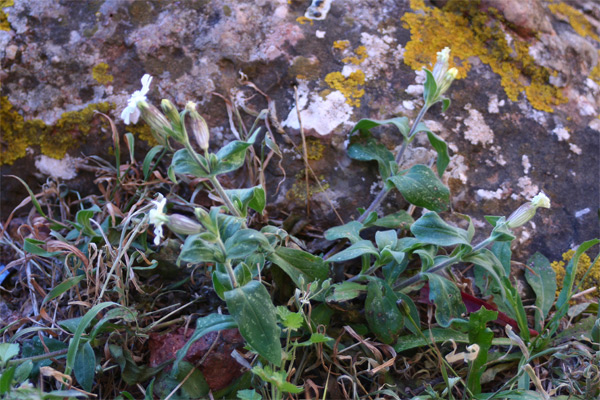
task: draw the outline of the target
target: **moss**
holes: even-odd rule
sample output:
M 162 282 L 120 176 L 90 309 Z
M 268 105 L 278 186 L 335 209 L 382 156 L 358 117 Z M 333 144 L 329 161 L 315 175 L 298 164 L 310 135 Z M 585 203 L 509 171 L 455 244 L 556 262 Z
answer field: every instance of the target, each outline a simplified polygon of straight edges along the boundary
M 358 70 L 351 73 L 347 78 L 340 72 L 333 72 L 328 74 L 325 78 L 326 83 L 333 89 L 338 90 L 344 95 L 348 104 L 352 106 L 360 107 L 360 99 L 365 93 L 364 89 L 358 87 L 365 84 L 365 76 L 364 71 Z
M 7 97 L 0 97 L 0 127 L 3 136 L 2 140 L 0 165 L 5 164 L 11 164 L 16 160 L 26 155 L 26 149 L 31 146 L 39 145 L 42 153 L 54 158 L 62 158 L 68 150 L 80 145 L 92 129 L 92 121 L 95 117 L 95 111 L 106 113 L 112 109 L 114 105 L 107 103 L 92 104 L 79 111 L 64 112 L 54 126 L 49 126 L 39 119 L 25 121 L 23 117 L 14 109 Z
M 596 286 L 596 290 L 590 292 L 584 295 L 584 298 L 590 300 L 597 300 L 600 296 L 600 262 L 596 262 L 581 286 L 581 290 L 585 290 Z M 566 265 L 573 257 L 576 251 L 570 250 L 562 254 L 563 260 L 555 261 L 551 265 L 556 274 L 557 288 L 557 297 L 562 287 L 566 275 L 565 267 Z M 579 259 L 576 272 L 574 285 L 578 285 L 581 280 L 587 271 L 591 264 L 591 258 L 586 254 L 582 254 Z
M 353 56 L 347 57 L 342 60 L 344 63 L 351 63 L 357 65 L 361 64 L 367 57 L 367 51 L 365 46 L 360 46 L 354 50 L 355 56 Z
M 113 82 L 114 78 L 109 72 L 110 68 L 108 64 L 102 62 L 93 67 L 92 71 L 92 75 L 95 80 L 99 83 L 103 85 Z
M 554 15 L 562 15 L 568 19 L 569 23 L 576 33 L 583 37 L 589 37 L 600 42 L 600 38 L 597 34 L 593 25 L 589 22 L 584 14 L 578 10 L 564 3 L 554 3 L 547 6 Z
M 525 42 L 505 31 L 502 26 L 503 20 L 500 14 L 490 9 L 491 16 L 478 9 L 478 1 L 470 2 L 451 2 L 443 9 L 424 7 L 417 12 L 404 14 L 402 18 L 405 28 L 410 30 L 411 40 L 407 43 L 404 58 L 405 63 L 416 70 L 432 66 L 435 61 L 437 52 L 446 47 L 452 48 L 451 64 L 458 69 L 457 79 L 465 78 L 471 67 L 469 57 L 477 57 L 501 77 L 501 83 L 508 98 L 516 102 L 520 93 L 525 92 L 529 101 L 534 108 L 549 112 L 553 112 L 553 106 L 567 102 L 561 90 L 549 84 L 550 70 L 537 65 L 528 51 L 530 46 Z M 511 36 L 511 43 L 507 41 L 507 36 Z
M 333 48 L 335 49 L 344 50 L 350 46 L 350 42 L 347 40 L 338 40 L 333 43 Z

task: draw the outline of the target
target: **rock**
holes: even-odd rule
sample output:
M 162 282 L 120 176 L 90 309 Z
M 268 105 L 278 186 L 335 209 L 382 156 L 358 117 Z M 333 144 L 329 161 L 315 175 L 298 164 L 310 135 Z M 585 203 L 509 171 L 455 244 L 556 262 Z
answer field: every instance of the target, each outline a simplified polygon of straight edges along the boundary
M 243 373 L 242 367 L 231 355 L 232 350 L 241 350 L 245 343 L 237 329 L 228 329 L 219 332 L 212 332 L 205 335 L 192 345 L 183 360 L 189 362 L 198 368 L 203 374 L 211 390 L 217 391 L 226 387 Z M 183 347 L 193 333 L 193 329 L 186 329 L 182 327 L 173 332 L 162 335 L 152 333 L 149 340 L 150 358 L 150 366 L 155 367 L 168 360 L 176 357 L 176 352 Z
M 9 31 L 0 30 L 2 65 L 2 175 L 19 174 L 35 190 L 48 178 L 34 167 L 40 152 L 59 158 L 95 154 L 109 158 L 110 131 L 94 109 L 113 115 L 121 132 L 131 131 L 139 137 L 150 137 L 147 127 L 122 125 L 119 115 L 144 73 L 155 75 L 148 98 L 155 106 L 166 97 L 182 109 L 188 100 L 196 101 L 211 128 L 213 149 L 234 138 L 223 101 L 215 92 L 248 111 L 266 109 L 268 100 L 240 79 L 240 72 L 268 96 L 277 111 L 272 122 L 281 124 L 286 135 L 274 134 L 285 155 L 282 164 L 288 178 L 277 188 L 283 177 L 275 161 L 266 169 L 271 217 L 282 220 L 296 215 L 317 232 L 339 223 L 333 207 L 345 222 L 357 217 L 356 207 L 366 207 L 378 191 L 377 167 L 372 164 L 350 160 L 344 152 L 349 130 L 361 118 L 386 119 L 400 114 L 414 119 L 422 104 L 423 65 L 427 66 L 443 46 L 452 46 L 453 60 L 461 74 L 448 93 L 453 105 L 444 115 L 436 106 L 425 116 L 432 129 L 449 143 L 453 157 L 445 179 L 452 191 L 452 210 L 474 216 L 480 237 L 489 231 L 483 215 L 508 215 L 537 190 L 544 190 L 551 197 L 553 209 L 543 211 L 519 232 L 519 257 L 538 251 L 555 260 L 568 248 L 599 235 L 596 212 L 600 195 L 595 168 L 599 163 L 600 70 L 598 66 L 598 7 L 592 2 L 562 6 L 542 0 L 470 2 L 418 1 L 334 2 L 323 21 L 304 17 L 310 2 L 275 0 L 136 2 L 117 0 L 54 3 L 40 0 L 23 0 L 1 10 L 7 15 Z M 290 142 L 301 145 L 293 86 L 298 88 L 298 105 L 309 142 L 310 163 L 317 178 L 310 177 L 309 197 L 311 214 L 307 216 L 303 158 Z M 14 179 L 2 179 L 2 215 L 7 215 L 27 194 Z M 389 149 L 399 148 L 399 135 L 391 127 L 373 130 Z M 81 172 L 68 183 L 89 194 L 92 177 Z M 406 204 L 400 195 L 389 198 L 381 210 L 396 211 Z M 229 186 L 247 185 L 242 176 L 230 176 Z M 569 138 L 561 141 L 554 132 L 558 127 L 568 132 Z M 248 127 L 255 118 L 241 112 Z M 418 137 L 417 145 L 429 150 L 429 145 Z M 587 208 L 593 211 L 575 218 L 576 213 Z

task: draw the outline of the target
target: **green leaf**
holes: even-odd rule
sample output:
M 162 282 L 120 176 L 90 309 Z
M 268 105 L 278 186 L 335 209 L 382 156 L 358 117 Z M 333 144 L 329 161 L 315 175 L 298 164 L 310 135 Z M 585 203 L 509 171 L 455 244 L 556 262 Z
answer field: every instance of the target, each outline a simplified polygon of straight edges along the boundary
M 146 155 L 143 162 L 143 172 L 144 180 L 147 180 L 150 173 L 150 169 L 151 163 L 155 156 L 164 149 L 164 146 L 158 145 L 150 149 Z
M 394 349 L 398 352 L 415 349 L 421 347 L 427 346 L 428 344 L 435 343 L 441 344 L 450 340 L 453 340 L 458 343 L 469 343 L 469 339 L 467 334 L 455 330 L 442 328 L 434 328 L 423 331 L 424 338 L 420 335 L 411 334 L 399 337 L 397 342 L 394 346 Z
M 326 299 L 327 302 L 341 302 L 353 299 L 359 296 L 366 291 L 366 286 L 355 282 L 350 282 L 346 281 L 339 284 L 332 285 L 333 290 L 333 294 L 328 295 Z
M 217 153 L 218 163 L 215 169 L 211 172 L 215 175 L 223 174 L 237 169 L 243 165 L 248 147 L 250 147 L 251 143 L 239 141 L 232 141 L 220 149 Z
M 407 201 L 412 204 L 429 210 L 441 212 L 447 209 L 449 205 L 449 189 L 444 185 L 430 168 L 424 165 L 414 165 L 409 171 L 401 175 L 395 175 L 389 178 L 389 181 L 393 183 Z
M 383 145 L 378 143 L 375 140 L 371 139 L 365 144 L 355 143 L 350 145 L 348 148 L 348 156 L 353 159 L 361 161 L 377 161 L 381 177 L 384 181 L 392 175 L 395 171 L 392 170 L 392 165 L 395 165 L 394 155 Z
M 299 312 L 291 312 L 287 307 L 281 306 L 276 307 L 277 315 L 278 315 L 284 327 L 290 329 L 295 330 L 299 329 L 302 325 L 304 321 L 302 314 Z
M 89 342 L 85 342 L 80 347 L 75 358 L 74 367 L 74 371 L 75 377 L 83 389 L 89 392 L 92 390 L 96 366 L 96 359 L 93 348 Z
M 449 327 L 453 319 L 459 318 L 467 311 L 461 297 L 460 291 L 454 283 L 445 278 L 433 273 L 424 273 L 429 281 L 430 292 L 429 299 L 435 304 L 436 308 L 435 314 L 436 320 L 440 325 L 445 328 Z
M 375 240 L 378 248 L 381 252 L 388 245 L 390 249 L 394 249 L 396 247 L 398 240 L 398 235 L 395 230 L 389 230 L 387 231 L 377 231 L 375 235 Z
M 390 124 L 395 126 L 407 140 L 410 129 L 409 120 L 405 117 L 397 117 L 391 119 L 383 120 L 361 119 L 354 127 L 351 132 L 352 133 L 358 130 L 362 132 L 369 132 L 373 128 L 382 125 Z
M 288 393 L 297 394 L 303 391 L 303 387 L 298 387 L 294 385 L 286 380 L 287 376 L 287 371 L 274 371 L 268 364 L 263 367 L 259 366 L 252 367 L 252 372 L 258 376 L 264 381 L 269 383 L 274 386 L 280 391 Z
M 0 343 L 0 364 L 5 365 L 9 360 L 18 355 L 20 348 L 19 344 L 11 343 Z
M 203 239 L 204 232 L 199 234 L 188 236 L 185 241 L 180 254 L 179 259 L 186 262 L 196 263 L 207 262 L 225 262 L 225 256 L 220 248 L 216 243 L 212 243 Z
M 527 260 L 527 264 L 529 268 L 525 268 L 525 277 L 528 283 L 536 294 L 535 307 L 535 324 L 536 330 L 541 330 L 541 324 L 545 319 L 554 303 L 556 290 L 557 290 L 556 275 L 550 264 L 549 260 L 540 253 L 537 252 Z
M 262 396 L 252 389 L 246 389 L 242 390 L 237 391 L 237 399 L 244 400 L 262 400 Z
M 282 349 L 280 341 L 280 329 L 277 324 L 276 310 L 266 289 L 259 281 L 251 281 L 247 285 L 225 292 L 225 298 L 229 311 L 236 321 L 241 334 L 251 347 L 260 355 L 276 366 L 280 367 L 282 362 Z
M 425 102 L 426 106 L 430 106 L 434 104 L 437 100 L 436 96 L 437 92 L 437 85 L 434 77 L 431 71 L 424 68 L 426 75 L 426 81 L 424 85 L 424 91 L 423 95 Z
M 361 240 L 351 245 L 349 248 L 348 248 L 338 253 L 326 260 L 328 262 L 338 262 L 345 261 L 359 257 L 365 255 L 373 255 L 379 258 L 379 253 L 372 243 L 367 240 Z
M 443 98 L 442 101 L 442 113 L 445 113 L 451 104 L 451 100 L 447 98 Z
M 375 278 L 369 282 L 367 290 L 367 297 L 365 303 L 365 316 L 369 325 L 370 330 L 383 342 L 387 344 L 391 344 L 396 340 L 404 326 L 404 318 L 397 306 L 398 297 L 385 281 Z
M 510 275 L 511 267 L 511 261 L 512 253 L 510 247 L 510 242 L 496 242 L 492 245 L 491 250 L 492 252 L 501 263 L 504 269 L 504 275 L 506 276 Z
M 478 344 L 480 348 L 476 359 L 472 361 L 468 377 L 467 384 L 468 388 L 475 394 L 481 393 L 481 377 L 485 371 L 485 366 L 494 335 L 490 328 L 485 327 L 487 323 L 495 320 L 499 314 L 495 311 L 491 311 L 483 307 L 477 311 L 469 315 L 468 332 L 470 344 Z
M 439 246 L 452 246 L 460 244 L 470 245 L 468 232 L 462 229 L 450 225 L 441 219 L 437 213 L 433 212 L 428 212 L 422 216 L 412 225 L 410 230 L 416 238 L 422 242 L 432 244 Z
M 278 247 L 275 252 L 270 254 L 267 259 L 278 266 L 293 280 L 298 288 L 300 285 L 300 276 L 304 276 L 304 282 L 312 282 L 316 280 L 323 281 L 329 276 L 329 266 L 319 257 L 302 250 L 284 247 Z
M 226 257 L 229 259 L 243 259 L 253 253 L 260 247 L 269 248 L 271 247 L 266 237 L 261 233 L 252 229 L 243 229 L 238 231 L 225 241 L 225 245 Z
M 110 306 L 118 306 L 120 305 L 112 302 L 104 302 L 96 305 L 86 312 L 86 314 L 82 317 L 72 338 L 70 339 L 64 375 L 70 375 L 75 365 L 75 361 L 80 347 L 81 338 L 85 330 L 96 316 L 99 313 L 104 309 Z
M 81 282 L 86 276 L 84 275 L 78 275 L 80 276 L 71 277 L 62 282 L 56 286 L 46 295 L 41 304 L 41 309 L 48 302 L 61 295 L 69 290 Z
M 8 368 L 4 369 L 0 375 L 0 395 L 4 394 L 10 390 L 12 385 L 13 378 L 15 374 L 16 370 L 16 366 L 13 366 Z
M 360 236 L 360 232 L 364 227 L 363 223 L 356 221 L 352 221 L 343 225 L 331 228 L 324 232 L 324 236 L 327 240 L 331 240 L 348 239 L 351 243 L 355 243 L 363 239 Z
M 33 205 L 36 210 L 42 217 L 47 218 L 49 218 L 47 216 L 42 209 L 41 206 L 36 197 L 29 187 L 26 182 L 17 176 L 11 175 L 6 175 L 6 176 L 15 178 L 16 179 L 25 187 L 29 195 Z
M 196 321 L 196 327 L 194 332 L 183 347 L 177 351 L 175 360 L 173 364 L 173 371 L 177 372 L 180 363 L 186 355 L 192 345 L 202 337 L 211 332 L 235 328 L 237 325 L 234 319 L 231 315 L 214 314 L 210 314 L 201 318 Z
M 81 210 L 77 212 L 76 216 L 76 220 L 79 225 L 84 229 L 80 230 L 86 235 L 93 238 L 94 237 L 99 236 L 99 234 L 95 232 L 91 225 L 90 219 L 94 217 L 94 210 L 89 209 L 87 210 Z
M 200 370 L 195 368 L 193 364 L 183 361 L 180 365 L 175 377 L 177 382 L 181 382 L 186 379 L 181 388 L 184 393 L 191 399 L 195 399 L 206 398 L 206 396 L 209 392 L 210 388 L 204 376 Z
M 432 132 L 427 129 L 427 135 L 430 143 L 432 147 L 436 150 L 437 154 L 437 159 L 436 164 L 438 176 L 441 178 L 447 167 L 450 161 L 450 158 L 448 152 L 448 146 L 446 142 L 441 138 Z
M 200 161 L 204 164 L 204 168 L 199 165 L 188 151 L 187 149 L 180 149 L 174 154 L 171 165 L 173 168 L 175 173 L 180 174 L 187 174 L 202 178 L 206 178 L 214 175 L 207 172 L 208 168 L 208 164 L 203 156 L 199 156 Z
M 31 238 L 24 238 L 23 250 L 29 253 L 37 255 L 42 257 L 46 257 L 50 258 L 55 257 L 62 253 L 59 251 L 53 252 L 49 252 L 40 247 L 40 246 L 45 244 L 46 242 L 38 240 Z
M 501 294 L 501 298 L 504 299 L 506 295 L 501 279 L 504 275 L 503 267 L 500 262 L 490 250 L 486 249 L 481 249 L 460 259 L 466 263 L 472 263 L 481 269 L 485 270 L 485 274 L 492 277 L 494 281 L 493 288 Z
M 28 360 L 17 366 L 13 380 L 17 383 L 21 383 L 25 381 L 29 376 L 31 373 L 33 369 L 34 364 L 32 360 Z
M 120 378 L 126 383 L 130 385 L 134 385 L 153 377 L 167 365 L 167 363 L 163 363 L 157 367 L 137 366 L 129 350 L 125 349 L 125 352 L 119 345 L 109 344 L 109 350 L 113 359 L 119 366 L 121 370 Z
M 414 220 L 410 214 L 409 215 L 405 209 L 400 211 L 396 212 L 377 219 L 374 223 L 375 226 L 391 229 L 409 229 L 412 224 Z
M 266 204 L 266 199 L 264 189 L 259 185 L 251 188 L 243 189 L 239 189 L 225 190 L 228 197 L 233 201 L 236 199 L 240 201 L 243 209 L 239 210 L 244 216 L 246 213 L 246 207 L 249 207 L 256 211 L 261 215 Z
M 475 396 L 475 399 L 480 400 L 504 399 L 517 400 L 547 400 L 542 394 L 535 391 L 529 390 L 508 390 L 494 393 L 480 394 Z
M 580 245 L 566 267 L 566 274 L 563 283 L 563 287 L 556 302 L 556 306 L 557 312 L 553 318 L 561 319 L 566 314 L 568 307 L 568 303 L 572 295 L 573 285 L 578 266 L 579 259 L 584 252 L 591 247 L 600 242 L 600 239 L 595 239 L 584 242 Z

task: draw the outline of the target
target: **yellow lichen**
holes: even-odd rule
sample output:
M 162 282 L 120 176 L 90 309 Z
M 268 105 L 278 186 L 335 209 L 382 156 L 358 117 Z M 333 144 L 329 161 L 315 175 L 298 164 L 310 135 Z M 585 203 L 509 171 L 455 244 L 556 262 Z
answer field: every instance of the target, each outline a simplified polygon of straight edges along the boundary
M 591 71 L 589 77 L 591 79 L 597 84 L 600 85 L 600 49 L 598 52 L 598 61 L 596 65 Z
M 309 22 L 312 27 L 313 23 L 313 20 L 304 16 L 299 16 L 301 17 L 296 18 L 296 20 L 299 24 L 303 25 Z
M 7 15 L 2 9 L 13 6 L 14 4 L 14 0 L 0 0 L 0 30 L 9 31 L 11 30 L 11 27 L 9 21 L 8 23 Z
M 306 201 L 307 195 L 305 176 L 303 171 L 301 171 L 295 176 L 296 180 L 291 189 L 287 192 L 286 197 L 290 200 L 294 199 L 295 200 Z M 310 198 L 316 194 L 325 191 L 331 186 L 323 180 L 325 176 L 321 175 L 317 177 L 321 183 L 321 185 L 309 182 L 308 189 L 309 194 L 308 198 Z
M 583 37 L 588 36 L 596 41 L 600 41 L 600 38 L 596 32 L 594 26 L 589 22 L 584 14 L 578 10 L 564 3 L 557 3 L 553 4 L 549 4 L 548 7 L 553 14 L 558 15 L 562 15 L 568 19 L 569 23 L 576 33 Z
M 360 46 L 354 50 L 355 56 L 353 56 L 347 57 L 342 60 L 344 63 L 351 63 L 357 65 L 361 64 L 368 57 L 367 50 L 365 46 Z
M 39 145 L 43 154 L 56 158 L 62 158 L 68 150 L 73 148 L 82 143 L 84 139 L 92 129 L 92 121 L 95 117 L 95 111 L 106 113 L 112 109 L 114 105 L 107 103 L 92 104 L 79 111 L 64 112 L 61 117 L 53 126 L 48 126 L 41 119 L 25 120 L 13 107 L 7 97 L 0 97 L 0 128 L 2 132 L 2 140 L 0 152 L 0 165 L 12 163 L 26 154 L 26 149 L 31 146 Z
M 110 68 L 108 64 L 103 62 L 93 67 L 92 71 L 92 75 L 95 80 L 99 83 L 103 85 L 113 82 L 114 78 L 109 72 Z
M 335 49 L 344 50 L 350 46 L 350 42 L 347 40 L 338 40 L 333 43 L 333 48 Z
M 147 142 L 151 146 L 155 146 L 159 144 L 158 142 L 152 133 L 150 126 L 143 123 L 139 123 L 135 125 L 131 125 L 127 126 L 127 131 L 132 133 L 137 136 L 141 140 Z
M 431 68 L 436 59 L 437 52 L 447 46 L 452 49 L 450 64 L 458 69 L 457 79 L 465 78 L 471 67 L 468 58 L 477 57 L 501 77 L 501 83 L 509 99 L 517 102 L 519 93 L 524 92 L 534 108 L 552 113 L 554 106 L 567 101 L 560 89 L 549 84 L 550 71 L 546 68 L 537 65 L 528 51 L 529 45 L 506 31 L 501 27 L 502 19 L 498 12 L 490 11 L 495 20 L 477 8 L 477 2 L 451 2 L 443 9 L 424 7 L 413 13 L 406 13 L 402 18 L 404 25 L 411 33 L 411 39 L 405 47 L 404 62 L 416 71 L 426 67 Z M 511 44 L 507 39 L 507 35 L 511 35 Z
M 307 157 L 309 160 L 313 160 L 317 161 L 322 159 L 324 150 L 325 148 L 321 141 L 317 138 L 311 137 L 306 138 Z M 302 151 L 302 149 L 299 150 Z
M 596 262 L 592 267 L 589 273 L 583 282 L 581 288 L 582 291 L 596 286 L 596 290 L 590 292 L 584 295 L 584 299 L 594 300 L 600 298 L 600 262 Z M 555 261 L 551 263 L 551 265 L 556 274 L 557 288 L 557 296 L 562 288 L 566 273 L 565 268 L 566 265 L 573 257 L 576 251 L 570 250 L 562 254 L 563 260 Z M 574 285 L 578 285 L 581 280 L 587 271 L 591 264 L 591 258 L 584 252 L 579 259 L 575 276 Z
M 364 71 L 358 70 L 351 73 L 347 78 L 340 72 L 334 72 L 330 73 L 325 77 L 325 81 L 332 89 L 340 91 L 346 99 L 346 103 L 352 106 L 360 107 L 360 99 L 365 93 L 364 89 L 358 87 L 365 84 L 365 76 Z

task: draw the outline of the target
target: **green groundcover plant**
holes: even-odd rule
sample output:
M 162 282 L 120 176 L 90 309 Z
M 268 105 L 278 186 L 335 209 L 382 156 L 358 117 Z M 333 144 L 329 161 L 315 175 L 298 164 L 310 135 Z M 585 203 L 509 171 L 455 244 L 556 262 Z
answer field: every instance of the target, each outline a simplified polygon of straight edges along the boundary
M 334 244 L 326 254 L 311 254 L 303 241 L 263 217 L 268 195 L 263 172 L 272 157 L 282 153 L 270 128 L 264 134 L 260 124 L 269 126 L 270 110 L 260 113 L 251 129 L 237 129 L 237 139 L 212 152 L 210 145 L 210 129 L 191 101 L 181 112 L 166 98 L 158 109 L 146 100 L 152 78 L 146 74 L 121 116 L 127 125 L 144 119 L 159 144 L 144 155 L 140 181 L 146 183 L 159 174 L 160 161 L 170 163 L 161 185 L 172 190 L 154 194 L 142 184 L 135 187 L 131 199 L 120 207 L 128 213 L 113 213 L 101 220 L 102 209 L 96 205 L 78 210 L 74 221 L 61 221 L 46 213 L 31 190 L 31 202 L 50 227 L 55 246 L 30 238 L 10 245 L 38 260 L 63 259 L 64 279 L 45 295 L 40 308 L 46 313 L 63 296 L 95 285 L 94 293 L 84 314 L 46 327 L 34 325 L 18 331 L 0 345 L 0 394 L 9 398 L 60 398 L 90 396 L 100 373 L 117 367 L 126 383 L 143 387 L 145 398 L 205 398 L 210 392 L 201 372 L 183 359 L 195 342 L 207 334 L 237 327 L 251 356 L 244 361 L 247 373 L 227 389 L 210 395 L 216 398 L 271 399 L 327 396 L 330 380 L 322 379 L 320 390 L 303 377 L 310 354 L 341 371 L 340 353 L 354 349 L 331 336 L 328 327 L 337 304 L 356 304 L 364 312 L 363 323 L 345 326 L 369 361 L 366 369 L 335 373 L 338 384 L 351 388 L 343 395 L 354 398 L 477 399 L 504 399 L 595 398 L 599 395 L 600 321 L 597 316 L 597 303 L 576 304 L 573 299 L 580 289 L 573 281 L 580 256 L 600 241 L 596 239 L 581 244 L 566 268 L 566 278 L 557 298 L 556 278 L 548 260 L 538 252 L 528 260 L 525 277 L 535 296 L 534 304 L 526 306 L 511 274 L 511 243 L 515 238 L 514 230 L 533 218 L 539 208 L 550 208 L 550 199 L 542 192 L 508 216 L 488 216 L 488 237 L 474 243 L 475 229 L 470 217 L 463 214 L 466 230 L 441 218 L 450 205 L 450 192 L 441 179 L 450 161 L 447 144 L 420 120 L 439 102 L 443 113 L 451 104 L 445 96 L 458 72 L 450 66 L 450 49 L 443 49 L 432 71 L 426 70 L 423 106 L 412 124 L 406 116 L 382 120 L 361 119 L 350 132 L 349 158 L 376 163 L 384 188 L 354 221 L 328 229 L 323 236 Z M 214 292 L 223 301 L 224 309 L 197 317 L 193 333 L 169 364 L 172 368 L 140 366 L 118 338 L 133 333 L 141 338 L 169 324 L 166 317 L 140 327 L 141 314 L 129 300 L 129 290 L 140 285 L 140 275 L 157 267 L 157 260 L 148 267 L 134 267 L 135 260 L 150 258 L 168 248 L 174 249 L 178 265 L 204 269 L 211 279 Z M 417 392 L 393 376 L 391 369 L 398 354 L 414 354 L 417 349 L 428 349 L 429 365 L 439 371 L 437 382 L 423 383 Z M 405 153 L 417 135 L 425 135 L 438 157 L 429 164 L 402 169 Z M 125 169 L 120 163 L 119 136 L 111 120 L 117 165 L 102 165 L 116 173 L 116 189 L 125 187 L 134 158 L 133 135 L 126 135 L 131 161 Z M 378 142 L 370 131 L 384 125 L 395 126 L 403 143 L 396 155 Z M 493 305 L 465 293 L 451 272 L 472 267 L 473 280 L 482 297 L 493 298 Z M 411 207 L 381 216 L 376 209 L 390 192 L 398 191 Z M 252 187 L 225 189 L 222 177 L 237 171 L 253 175 Z M 83 262 L 103 246 L 107 267 L 101 280 L 94 278 L 100 269 Z M 340 263 L 356 266 L 356 273 L 334 281 L 331 268 Z M 275 301 L 271 290 L 282 282 L 292 283 L 291 298 Z M 423 312 L 415 302 L 418 296 L 434 313 L 435 327 L 422 321 Z M 217 206 L 203 207 L 194 203 L 194 196 L 205 190 Z M 68 337 L 66 342 L 48 337 L 43 346 L 32 337 L 51 332 Z M 52 380 L 52 391 L 31 384 L 40 374 Z M 172 189 L 183 182 L 195 189 L 188 199 Z M 504 325 L 504 335 L 497 337 L 491 327 L 494 322 Z M 115 188 L 102 206 L 114 205 Z M 386 349 L 388 362 L 384 360 L 377 346 Z M 134 398 L 128 391 L 120 391 L 121 398 Z M 498 376 L 504 377 L 500 384 L 489 386 Z M 417 207 L 423 210 L 416 220 L 412 217 Z M 165 239 L 167 228 L 176 238 Z M 365 389 L 365 379 L 376 389 Z M 175 205 L 180 212 L 167 211 Z M 1 332 L 12 331 L 9 324 Z

